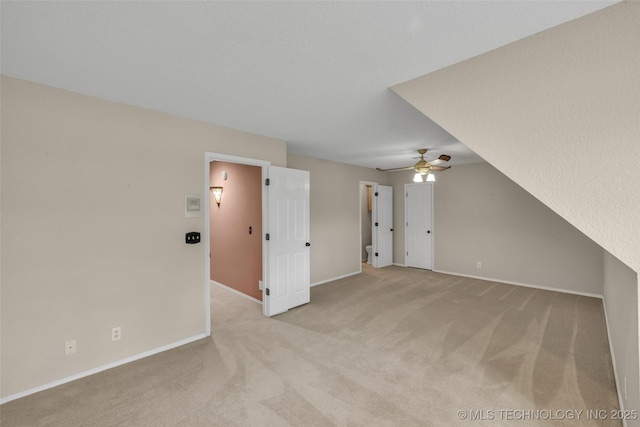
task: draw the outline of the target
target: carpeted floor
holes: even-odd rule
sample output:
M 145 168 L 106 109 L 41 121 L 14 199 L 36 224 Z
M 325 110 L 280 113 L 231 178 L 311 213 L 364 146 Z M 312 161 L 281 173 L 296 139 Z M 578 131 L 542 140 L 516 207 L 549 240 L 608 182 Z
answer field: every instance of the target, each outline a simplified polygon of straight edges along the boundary
M 398 267 L 375 270 L 364 266 L 364 273 L 312 288 L 311 303 L 270 319 L 262 317 L 260 305 L 212 285 L 212 337 L 2 405 L 0 412 L 2 427 L 26 426 L 371 426 L 531 425 L 554 426 L 622 425 L 588 410 L 615 410 L 618 406 L 601 300 Z

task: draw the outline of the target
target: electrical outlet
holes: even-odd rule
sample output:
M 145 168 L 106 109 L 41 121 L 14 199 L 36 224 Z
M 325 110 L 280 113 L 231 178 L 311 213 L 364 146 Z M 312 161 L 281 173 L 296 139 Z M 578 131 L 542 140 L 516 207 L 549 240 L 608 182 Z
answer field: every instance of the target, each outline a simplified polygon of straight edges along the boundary
M 482 263 L 483 262 L 479 261 L 477 263 L 477 268 L 480 268 L 478 269 L 482 268 Z
M 112 341 L 119 340 L 121 339 L 121 327 L 116 327 L 112 328 Z
M 65 341 L 65 355 L 70 355 L 76 353 L 76 348 L 77 350 L 76 343 L 76 339 L 73 339 Z
M 263 290 L 263 282 L 264 281 L 260 280 L 258 282 L 258 288 L 259 290 Z

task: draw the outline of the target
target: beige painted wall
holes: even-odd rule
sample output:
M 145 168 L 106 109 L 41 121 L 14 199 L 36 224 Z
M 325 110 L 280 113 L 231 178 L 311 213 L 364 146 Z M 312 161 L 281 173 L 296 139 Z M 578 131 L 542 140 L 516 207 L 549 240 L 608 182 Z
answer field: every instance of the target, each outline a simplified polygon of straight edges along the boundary
M 205 194 L 205 151 L 267 160 L 278 166 L 286 166 L 286 146 L 285 142 L 72 93 L 3 76 L 1 81 L 2 265 L 1 280 L 2 372 L 1 395 L 5 397 L 205 333 L 204 283 L 206 279 L 204 243 L 186 246 L 183 235 L 190 230 L 204 232 L 206 218 L 184 218 L 184 194 Z M 64 340 L 77 338 L 77 354 L 64 356 Z M 122 326 L 122 340 L 111 342 L 111 327 Z
M 311 284 L 359 272 L 361 267 L 360 228 L 360 181 L 369 181 L 390 186 L 390 174 L 372 169 L 354 166 L 292 154 L 288 154 L 288 168 L 306 170 L 310 172 Z
M 610 334 L 610 341 L 612 346 L 615 365 L 617 369 L 617 379 L 620 385 L 622 404 L 626 410 L 636 408 L 640 401 L 640 387 L 637 380 L 640 376 L 640 367 L 638 363 L 638 350 L 635 339 L 638 335 L 638 277 L 637 273 L 606 251 L 604 251 L 604 283 L 605 305 Z M 628 426 L 640 426 L 640 420 L 629 420 Z M 625 395 L 625 380 L 627 385 Z
M 462 166 L 439 176 L 435 193 L 435 220 L 439 226 L 435 233 L 436 259 L 437 269 L 559 289 L 603 295 L 602 248 L 516 184 L 487 163 Z M 476 261 L 482 261 L 482 269 L 477 268 Z
M 487 163 L 456 166 L 445 172 L 438 173 L 434 189 L 434 270 L 582 293 L 603 295 L 602 248 L 572 226 L 512 181 Z M 405 182 L 410 182 L 412 176 L 403 173 L 397 177 L 396 191 L 402 191 Z M 396 262 L 404 264 L 404 249 L 396 248 L 398 255 Z M 404 227 L 401 221 L 396 221 L 397 236 L 403 236 Z M 398 218 L 404 217 L 404 204 L 398 207 Z M 396 243 L 404 248 L 404 237 Z M 478 261 L 482 262 L 482 268 L 478 269 L 476 265 Z
M 636 271 L 640 271 L 640 240 L 629 236 L 640 236 L 640 192 L 637 184 L 640 180 L 640 78 L 640 50 L 637 42 L 640 38 L 640 2 L 624 1 L 594 13 L 471 59 L 394 87 L 393 90 L 591 238 Z
M 623 1 L 599 11 L 463 62 L 394 87 L 394 91 L 560 215 L 637 273 L 640 269 L 640 194 L 638 190 L 640 155 L 640 51 L 637 46 L 640 35 L 640 1 Z M 640 380 L 637 375 L 639 339 L 638 333 L 622 346 L 635 369 L 617 365 L 617 377 L 631 377 L 633 390 L 639 388 Z M 606 295 L 605 302 L 614 311 L 628 309 L 628 305 L 610 301 Z M 612 341 L 620 338 L 617 324 L 612 324 Z M 627 409 L 640 410 L 640 400 L 635 400 Z M 637 319 L 637 300 L 633 308 Z M 640 425 L 639 420 L 628 425 Z M 636 278 L 635 294 L 639 285 Z

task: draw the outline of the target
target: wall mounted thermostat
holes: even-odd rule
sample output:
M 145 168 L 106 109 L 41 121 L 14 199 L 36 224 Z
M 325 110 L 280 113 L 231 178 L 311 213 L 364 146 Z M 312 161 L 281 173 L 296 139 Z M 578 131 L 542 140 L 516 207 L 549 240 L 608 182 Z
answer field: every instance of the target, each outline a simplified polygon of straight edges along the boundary
M 201 236 L 199 232 L 187 232 L 185 236 L 185 243 L 190 244 L 195 244 L 200 242 L 201 238 Z
M 196 195 L 190 194 L 192 195 L 185 195 L 185 217 L 188 218 L 201 217 L 202 213 L 202 195 Z

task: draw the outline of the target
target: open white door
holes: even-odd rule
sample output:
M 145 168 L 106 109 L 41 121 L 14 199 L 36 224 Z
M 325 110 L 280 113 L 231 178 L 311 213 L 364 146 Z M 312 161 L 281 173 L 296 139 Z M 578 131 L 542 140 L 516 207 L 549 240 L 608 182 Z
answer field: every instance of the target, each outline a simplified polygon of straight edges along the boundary
M 406 265 L 410 267 L 432 270 L 433 258 L 433 236 L 432 232 L 433 228 L 433 185 L 425 183 L 423 184 L 405 184 L 405 191 L 406 195 L 405 202 L 405 207 L 406 217 L 405 226 L 406 248 Z
M 273 316 L 310 301 L 310 280 L 309 179 L 309 171 L 304 171 L 270 166 L 268 173 L 269 184 L 267 188 L 268 206 L 267 235 L 268 233 L 267 252 L 267 274 L 263 298 L 263 311 L 266 316 Z
M 372 264 L 374 268 L 379 268 L 391 265 L 393 262 L 393 187 L 389 186 L 378 185 L 374 187 L 374 200 L 372 212 L 372 217 L 374 223 L 372 257 Z

